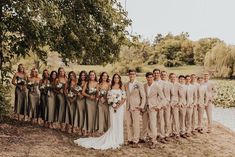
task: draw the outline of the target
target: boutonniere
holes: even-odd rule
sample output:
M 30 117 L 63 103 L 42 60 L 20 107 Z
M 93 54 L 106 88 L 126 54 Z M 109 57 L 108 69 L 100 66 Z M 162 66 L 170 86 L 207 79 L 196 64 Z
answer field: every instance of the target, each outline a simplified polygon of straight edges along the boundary
M 138 89 L 139 88 L 138 84 L 135 84 L 133 87 L 134 89 Z

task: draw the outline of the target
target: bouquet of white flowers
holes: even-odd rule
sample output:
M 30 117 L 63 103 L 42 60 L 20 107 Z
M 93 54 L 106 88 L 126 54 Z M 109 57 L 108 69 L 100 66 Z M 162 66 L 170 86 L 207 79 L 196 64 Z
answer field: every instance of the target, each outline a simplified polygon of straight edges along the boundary
M 81 86 L 77 86 L 73 89 L 78 93 L 82 92 L 82 87 Z
M 59 89 L 63 87 L 63 84 L 62 83 L 58 83 L 57 85 L 57 89 L 58 87 Z
M 18 77 L 17 80 L 17 84 L 22 85 L 26 84 L 26 80 L 22 78 Z
M 75 96 L 75 95 L 71 90 L 70 92 L 69 90 L 68 97 L 72 97 L 71 98 Z
M 107 96 L 108 100 L 108 104 L 114 108 L 114 112 L 116 112 L 116 109 L 115 109 L 117 106 L 117 104 L 120 100 L 121 102 L 122 96 L 122 95 L 109 92 Z
M 100 97 L 105 97 L 107 95 L 107 91 L 104 89 L 100 89 L 99 94 Z

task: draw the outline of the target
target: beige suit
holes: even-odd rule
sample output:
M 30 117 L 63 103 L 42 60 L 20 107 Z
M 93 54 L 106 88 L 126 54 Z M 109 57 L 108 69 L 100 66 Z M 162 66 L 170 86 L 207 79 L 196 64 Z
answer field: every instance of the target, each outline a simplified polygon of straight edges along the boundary
M 142 84 L 138 82 L 135 82 L 131 90 L 129 87 L 130 82 L 128 82 L 126 86 L 127 91 L 127 95 L 126 112 L 126 117 L 127 131 L 128 141 L 133 141 L 134 143 L 138 143 L 140 136 L 140 113 L 139 109 L 137 109 L 138 107 L 143 108 L 145 107 L 146 101 L 146 97 L 144 88 L 143 84 Z
M 216 94 L 216 89 L 214 83 L 210 81 L 209 81 L 205 83 L 205 85 L 207 88 L 208 103 L 206 104 L 205 108 L 207 116 L 208 122 L 208 131 L 211 131 L 212 127 L 212 113 L 213 103 L 212 103 Z
M 198 122 L 197 124 L 198 118 L 198 90 L 199 84 L 197 83 L 191 84 L 193 87 L 195 94 L 196 100 L 195 101 L 197 102 L 193 103 L 196 105 L 193 106 L 193 110 L 192 113 L 193 111 L 192 116 L 192 131 L 193 131 L 197 130 L 195 129 L 199 127 L 197 126 Z
M 194 105 L 195 107 L 197 103 L 196 91 L 193 85 L 189 84 L 190 85 L 186 85 L 187 90 L 186 91 L 186 107 L 187 105 L 186 112 L 186 131 L 187 133 L 191 133 L 192 129 L 192 117 Z
M 171 96 L 173 92 L 173 88 L 171 87 L 173 87 L 171 83 L 167 81 L 162 81 L 162 88 L 165 98 L 164 112 L 164 116 L 165 130 L 165 135 L 163 136 L 168 137 L 169 137 L 169 136 L 171 132 L 171 106 L 170 102 L 171 100 Z
M 180 84 L 176 82 L 177 83 L 172 83 L 172 87 L 171 100 L 170 104 L 171 104 L 172 113 L 171 118 L 172 116 L 172 128 L 173 134 L 178 135 L 179 135 L 180 130 L 178 129 L 180 129 L 179 122 L 179 96 Z
M 161 87 L 155 83 L 154 83 L 150 86 L 148 86 L 147 82 L 144 86 L 146 95 L 146 107 L 147 113 L 144 119 L 144 115 L 143 117 L 143 133 L 142 137 L 144 140 L 146 136 L 148 133 L 151 138 L 153 143 L 156 143 L 157 131 L 157 114 L 162 114 L 158 116 L 161 116 L 163 120 L 163 111 L 161 110 L 162 106 L 162 102 L 164 98 L 164 96 Z M 164 132 L 164 125 L 160 126 L 162 132 Z M 150 88 L 150 90 L 147 89 Z
M 185 134 L 185 125 L 186 109 L 186 103 L 187 105 L 186 98 L 186 91 L 187 89 L 185 85 L 184 84 L 180 84 L 179 87 L 179 104 L 180 106 L 179 111 L 180 117 L 179 115 L 180 121 L 180 133 L 181 135 Z
M 198 88 L 197 92 L 198 94 L 197 93 L 198 99 L 198 129 L 202 129 L 203 128 L 202 126 L 203 114 L 204 116 L 205 105 L 208 104 L 208 96 L 207 87 L 204 85 L 199 85 Z

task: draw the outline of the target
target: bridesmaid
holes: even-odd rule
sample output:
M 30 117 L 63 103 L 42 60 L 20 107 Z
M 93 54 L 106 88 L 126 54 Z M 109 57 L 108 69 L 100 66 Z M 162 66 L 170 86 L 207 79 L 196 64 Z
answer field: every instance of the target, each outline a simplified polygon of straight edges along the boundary
M 31 71 L 30 77 L 29 77 L 27 82 L 27 86 L 29 90 L 28 95 L 28 100 L 29 106 L 28 104 L 29 112 L 29 116 L 31 120 L 31 123 L 34 124 L 36 119 L 37 119 L 37 123 L 39 124 L 39 117 L 40 101 L 40 95 L 39 86 L 40 78 L 38 76 L 38 70 L 35 68 L 34 67 Z
M 108 130 L 109 120 L 109 107 L 107 101 L 107 93 L 110 88 L 110 84 L 109 75 L 108 76 L 107 72 L 103 72 L 100 76 L 98 87 L 98 122 L 99 120 L 98 124 L 99 128 L 98 131 L 101 135 L 106 131 Z
M 18 66 L 18 70 L 17 71 L 13 77 L 12 82 L 12 84 L 16 86 L 15 91 L 15 100 L 14 111 L 17 115 L 18 120 L 21 120 L 21 116 L 19 115 L 23 115 L 24 116 L 24 120 L 26 121 L 27 109 L 27 89 L 26 87 L 27 75 L 23 66 L 23 64 L 19 64 Z
M 88 135 L 89 135 L 93 136 L 96 128 L 97 114 L 97 104 L 96 100 L 97 90 L 98 84 L 96 74 L 93 70 L 89 72 L 89 76 L 88 81 L 89 82 L 85 83 L 82 93 L 86 98 L 86 103 L 87 115 L 88 131 Z
M 40 79 L 39 88 L 41 93 L 40 96 L 40 116 L 44 122 L 44 126 L 46 127 L 48 126 L 47 123 L 46 123 L 48 119 L 47 115 L 48 109 L 48 88 L 50 84 L 49 77 L 49 72 L 46 68 L 43 72 L 42 77 L 41 81 Z
M 75 122 L 74 126 L 79 128 L 79 132 L 78 130 L 79 135 L 83 135 L 84 136 L 86 135 L 87 127 L 86 120 L 87 114 L 86 110 L 85 99 L 83 95 L 82 94 L 82 90 L 84 87 L 87 81 L 87 72 L 85 71 L 81 71 L 79 75 L 77 87 L 77 101 L 76 114 L 74 124 Z
M 56 85 L 57 73 L 56 71 L 52 71 L 50 74 L 50 85 L 48 89 L 48 106 L 47 119 L 49 126 L 49 128 L 54 128 L 53 124 L 55 121 L 55 117 L 56 101 L 56 94 L 55 89 L 56 91 Z
M 66 107 L 65 92 L 65 85 L 67 81 L 67 80 L 64 69 L 62 68 L 64 67 L 60 67 L 58 70 L 58 76 L 56 80 L 56 92 L 57 90 L 56 99 L 56 114 L 57 120 L 60 124 L 61 130 L 64 131 L 65 131 L 65 111 Z
M 74 71 L 70 71 L 68 75 L 68 81 L 65 87 L 65 94 L 67 99 L 66 100 L 67 103 L 66 108 L 66 117 L 65 121 L 66 125 L 66 129 L 68 133 L 74 132 L 74 122 L 76 110 L 76 97 L 77 97 L 75 92 L 76 92 L 77 83 L 77 79 L 76 75 Z M 71 132 L 69 126 L 71 125 L 72 126 L 71 130 Z

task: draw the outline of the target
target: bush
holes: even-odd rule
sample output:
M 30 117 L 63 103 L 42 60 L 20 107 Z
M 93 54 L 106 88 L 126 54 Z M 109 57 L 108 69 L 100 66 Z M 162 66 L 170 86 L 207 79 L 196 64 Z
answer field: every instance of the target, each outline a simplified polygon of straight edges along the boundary
M 10 102 L 10 88 L 9 86 L 5 86 L 1 84 L 0 85 L 0 118 L 3 118 L 1 117 L 8 114 L 10 110 L 10 105 L 11 107 Z

